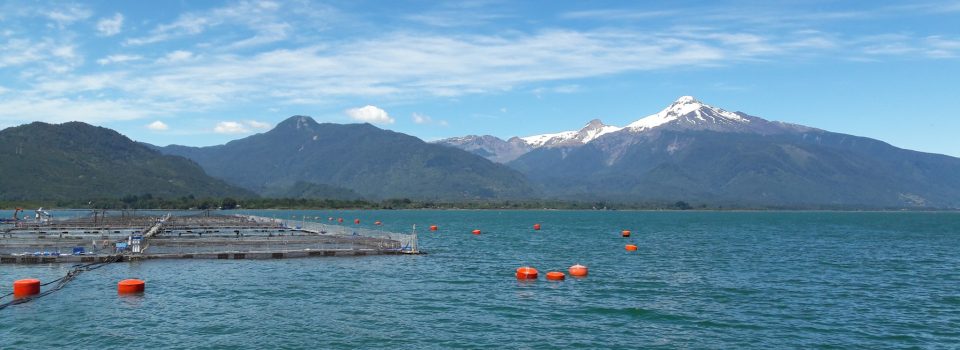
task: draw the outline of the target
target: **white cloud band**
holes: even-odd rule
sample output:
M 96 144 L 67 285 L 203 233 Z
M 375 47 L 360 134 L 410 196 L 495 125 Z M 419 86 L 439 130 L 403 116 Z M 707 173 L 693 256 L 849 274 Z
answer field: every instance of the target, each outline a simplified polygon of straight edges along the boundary
M 349 109 L 344 112 L 351 118 L 358 121 L 376 124 L 393 124 L 396 120 L 389 116 L 387 112 L 380 108 L 370 105 L 362 107 Z

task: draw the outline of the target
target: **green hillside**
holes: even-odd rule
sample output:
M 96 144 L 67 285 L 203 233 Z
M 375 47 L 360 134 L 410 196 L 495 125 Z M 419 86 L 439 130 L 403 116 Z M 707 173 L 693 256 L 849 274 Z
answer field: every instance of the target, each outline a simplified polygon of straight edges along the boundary
M 182 157 L 165 155 L 135 142 L 112 130 L 79 122 L 72 122 L 55 125 L 36 122 L 31 124 L 4 129 L 0 133 L 0 200 L 36 200 L 114 198 L 126 195 L 150 194 L 156 197 L 168 197 L 194 195 L 198 197 L 215 196 L 252 196 L 251 192 L 241 189 L 209 176 L 196 164 Z
M 179 146 L 168 146 L 161 149 L 165 153 L 184 156 L 196 161 L 210 174 L 224 179 L 234 184 L 266 194 L 276 194 L 266 189 L 290 186 L 299 182 L 319 184 L 352 190 L 365 198 L 373 199 L 394 198 L 407 198 L 437 200 L 474 200 L 528 198 L 535 194 L 523 176 L 517 171 L 462 150 L 427 143 L 415 137 L 378 128 L 368 124 L 319 124 L 309 117 L 295 116 L 277 125 L 273 130 L 230 142 L 224 145 L 200 148 Z

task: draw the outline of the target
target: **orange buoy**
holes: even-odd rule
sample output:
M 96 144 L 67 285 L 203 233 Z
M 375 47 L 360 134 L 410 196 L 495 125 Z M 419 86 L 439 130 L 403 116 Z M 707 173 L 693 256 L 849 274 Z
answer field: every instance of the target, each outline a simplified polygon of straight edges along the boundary
M 519 280 L 524 280 L 537 279 L 538 272 L 535 268 L 531 267 L 520 267 L 516 269 L 516 278 Z
M 118 282 L 118 294 L 128 294 L 143 293 L 145 289 L 145 282 L 141 280 L 137 279 L 126 279 Z
M 546 276 L 547 280 L 560 281 L 564 280 L 566 275 L 562 272 L 556 271 L 551 271 L 546 274 Z
M 629 251 L 637 251 L 638 248 L 637 245 L 631 244 L 627 244 L 625 247 L 626 250 Z
M 15 281 L 13 287 L 14 293 L 14 297 L 17 298 L 25 297 L 40 294 L 40 284 L 41 284 L 39 279 L 22 279 Z
M 541 229 L 541 225 L 538 223 L 536 224 L 534 224 L 533 227 L 534 230 L 539 230 Z
M 621 233 L 623 238 L 624 237 L 630 237 L 631 233 L 632 232 L 628 230 L 624 230 Z
M 360 224 L 360 219 L 355 219 L 354 222 L 356 224 Z
M 380 221 L 377 221 L 373 224 L 380 226 L 378 225 L 382 225 L 382 222 Z
M 438 230 L 438 226 L 436 225 L 432 225 L 429 227 L 430 231 L 436 231 Z
M 476 235 L 480 235 L 481 234 L 481 230 L 478 229 L 474 229 L 472 232 L 472 234 Z
M 569 274 L 574 277 L 586 277 L 588 274 L 588 268 L 585 266 L 578 264 L 571 266 L 568 270 Z

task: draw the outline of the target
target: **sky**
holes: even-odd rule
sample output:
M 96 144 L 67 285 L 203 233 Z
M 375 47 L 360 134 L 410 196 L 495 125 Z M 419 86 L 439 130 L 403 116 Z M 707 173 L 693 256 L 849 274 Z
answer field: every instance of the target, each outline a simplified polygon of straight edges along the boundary
M 770 119 L 878 139 L 905 148 L 960 157 L 960 1 L 681 1 L 659 2 L 635 1 L 253 1 L 12 1 L 0 2 L 0 129 L 37 121 L 53 123 L 81 121 L 114 129 L 135 140 L 155 144 L 214 145 L 265 131 L 292 115 L 308 115 L 320 122 L 343 123 L 367 122 L 429 141 L 471 134 L 487 134 L 505 138 L 578 129 L 594 118 L 619 127 L 661 110 L 680 96 L 691 95 L 707 104 Z

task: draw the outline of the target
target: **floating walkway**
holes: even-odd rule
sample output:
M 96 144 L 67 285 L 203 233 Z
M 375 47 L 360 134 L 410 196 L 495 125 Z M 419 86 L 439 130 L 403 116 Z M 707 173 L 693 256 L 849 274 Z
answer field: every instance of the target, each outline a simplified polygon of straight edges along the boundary
M 316 257 L 419 254 L 416 233 L 408 234 L 340 225 L 333 225 L 303 220 L 287 220 L 247 215 L 217 215 L 210 212 L 176 212 L 133 215 L 98 212 L 86 217 L 61 220 L 23 220 L 0 227 L 0 264 L 77 263 L 163 259 L 274 259 Z

